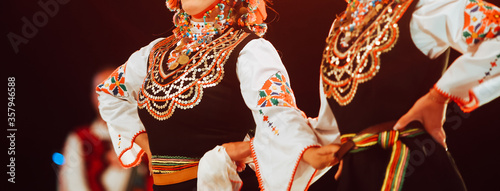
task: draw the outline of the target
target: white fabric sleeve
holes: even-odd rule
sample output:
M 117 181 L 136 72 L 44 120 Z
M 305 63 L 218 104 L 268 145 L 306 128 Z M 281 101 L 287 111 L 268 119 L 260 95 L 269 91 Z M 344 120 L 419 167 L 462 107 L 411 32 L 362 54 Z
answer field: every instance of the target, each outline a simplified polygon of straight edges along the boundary
M 85 162 L 83 158 L 84 154 L 82 150 L 82 144 L 80 139 L 76 133 L 71 133 L 67 138 L 64 147 L 63 151 L 63 155 L 65 158 L 64 164 L 61 167 L 59 174 L 59 185 L 58 190 L 63 191 L 71 191 L 75 190 L 82 191 L 90 191 L 90 188 L 88 186 L 86 177 Z
M 314 118 L 308 118 L 308 122 L 313 129 L 315 133 L 319 143 L 322 145 L 335 144 L 341 144 L 340 139 L 340 132 L 334 115 L 330 107 L 323 89 L 323 83 L 320 78 L 320 88 L 319 86 L 320 94 L 320 107 L 318 117 Z M 313 183 L 324 175 L 327 171 L 331 169 L 331 167 L 328 167 L 317 171 L 311 183 Z
M 242 185 L 242 181 L 239 176 L 236 169 L 237 169 L 235 162 L 231 160 L 226 151 L 224 147 L 220 146 L 216 146 L 215 148 L 205 153 L 203 157 L 200 160 L 198 165 L 197 182 L 197 190 L 200 191 L 237 191 L 241 190 Z
M 288 74 L 275 48 L 267 41 L 263 39 L 254 39 L 245 46 L 240 53 L 237 64 L 237 73 L 240 83 L 241 90 L 245 103 L 252 112 L 257 127 L 255 135 L 251 142 L 252 155 L 256 167 L 256 171 L 261 189 L 274 191 L 285 190 L 305 190 L 308 186 L 315 171 L 311 166 L 301 160 L 303 152 L 308 148 L 318 145 L 314 132 L 309 126 L 303 112 L 296 107 L 295 98 L 289 84 Z
M 126 63 L 115 70 L 110 77 L 97 87 L 97 92 L 99 96 L 99 108 L 101 116 L 107 124 L 114 150 L 117 154 L 120 162 L 123 167 L 130 167 L 138 165 L 144 152 L 134 141 L 137 135 L 141 133 L 145 133 L 145 129 L 139 118 L 137 110 L 137 97 L 142 85 L 144 79 L 147 73 L 148 56 L 153 46 L 162 39 L 160 38 L 150 43 L 148 46 L 144 47 L 132 54 Z
M 311 126 L 314 130 L 318 139 L 318 140 L 321 145 L 334 144 L 340 144 L 340 132 L 334 115 L 330 107 L 323 89 L 323 82 L 320 78 L 320 84 L 319 88 L 320 94 L 320 107 L 318 117 L 314 118 L 309 118 L 309 122 Z
M 430 0 L 421 0 L 417 6 L 410 23 L 412 38 L 416 46 L 425 54 L 431 58 L 435 58 L 445 51 L 447 48 L 451 47 L 463 54 L 455 60 L 436 84 L 434 88 L 460 105 L 463 111 L 469 112 L 482 105 L 500 96 L 500 90 L 492 88 L 500 86 L 498 78 L 500 74 L 500 39 L 499 33 L 500 25 L 487 21 L 486 14 L 495 14 L 495 11 L 488 11 L 484 6 L 484 1 L 480 3 L 466 0 L 442 0 L 438 1 Z M 491 10 L 499 11 L 498 7 L 493 6 Z

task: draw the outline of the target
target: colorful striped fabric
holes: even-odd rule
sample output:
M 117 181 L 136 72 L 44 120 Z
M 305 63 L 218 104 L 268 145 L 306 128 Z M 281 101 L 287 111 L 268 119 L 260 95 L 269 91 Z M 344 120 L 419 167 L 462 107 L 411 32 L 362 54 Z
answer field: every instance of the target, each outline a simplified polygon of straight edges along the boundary
M 194 158 L 179 156 L 171 156 L 153 155 L 152 158 L 152 169 L 154 174 L 167 174 L 193 167 L 198 166 L 198 165 L 200 158 Z
M 347 134 L 342 136 L 341 139 L 342 143 L 344 143 L 351 139 L 355 143 L 356 147 L 349 152 L 358 152 L 366 149 L 374 145 L 379 144 L 382 148 L 387 149 L 392 149 L 390 160 L 387 166 L 385 175 L 384 182 L 381 189 L 382 191 L 391 190 L 401 190 L 404 178 L 410 155 L 410 152 L 407 146 L 398 139 L 401 137 L 411 137 L 419 135 L 424 133 L 424 129 L 415 128 L 402 131 L 393 131 L 395 130 L 385 131 L 374 134 L 369 133 L 357 135 L 355 134 Z

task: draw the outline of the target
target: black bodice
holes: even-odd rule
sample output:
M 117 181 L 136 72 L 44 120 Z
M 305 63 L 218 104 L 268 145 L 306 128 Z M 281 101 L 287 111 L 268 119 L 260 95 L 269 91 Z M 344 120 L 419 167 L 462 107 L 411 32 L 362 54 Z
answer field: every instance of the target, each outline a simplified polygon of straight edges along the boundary
M 214 41 L 220 40 L 223 49 L 232 46 L 229 52 L 219 49 L 203 50 L 199 52 L 208 54 L 198 57 L 192 56 L 193 61 L 177 71 L 175 75 L 164 78 L 159 75 L 161 67 L 165 67 L 166 58 L 163 62 L 155 62 L 152 56 L 165 54 L 167 58 L 173 46 L 168 49 L 168 43 L 164 43 L 163 50 L 158 51 L 161 47 L 151 50 L 149 73 L 143 86 L 139 101 L 139 116 L 147 131 L 152 155 L 184 156 L 197 158 L 202 157 L 204 153 L 218 145 L 229 142 L 242 141 L 247 133 L 256 127 L 251 112 L 246 106 L 241 95 L 240 86 L 236 73 L 236 62 L 240 51 L 249 41 L 258 37 L 242 30 L 235 30 L 233 34 L 223 34 Z M 170 92 L 175 98 L 161 101 L 153 101 L 155 95 L 162 96 L 168 94 L 169 87 L 177 88 L 191 84 L 192 87 L 184 90 L 178 95 Z M 161 113 L 170 109 L 172 113 L 168 116 L 158 117 Z M 147 106 L 141 107 L 141 101 L 146 105 L 157 105 L 154 110 Z M 185 72 L 189 74 L 185 76 L 187 80 L 178 81 Z M 196 78 L 202 80 L 192 85 L 192 80 Z M 160 87 L 166 87 L 163 91 L 155 91 Z M 192 67 L 196 67 L 190 74 L 188 70 Z M 216 58 L 222 58 L 228 60 L 213 60 Z M 159 86 L 150 86 L 151 82 Z M 146 88 L 149 95 L 145 96 Z M 207 59 L 206 62 L 201 62 L 202 59 Z M 162 104 L 167 107 L 161 108 Z M 214 58 L 209 56 L 215 54 Z
M 366 82 L 359 83 L 352 101 L 346 105 L 342 105 L 330 96 L 328 101 L 337 121 L 341 134 L 356 133 L 367 127 L 387 121 L 397 120 L 410 109 L 417 99 L 426 94 L 429 90 L 439 78 L 447 65 L 449 50 L 436 59 L 430 59 L 419 50 L 414 44 L 411 38 L 409 25 L 414 8 L 417 1 L 414 1 L 398 22 L 399 30 L 399 37 L 395 43 L 394 47 L 387 52 L 382 52 L 378 61 L 380 67 L 378 73 Z

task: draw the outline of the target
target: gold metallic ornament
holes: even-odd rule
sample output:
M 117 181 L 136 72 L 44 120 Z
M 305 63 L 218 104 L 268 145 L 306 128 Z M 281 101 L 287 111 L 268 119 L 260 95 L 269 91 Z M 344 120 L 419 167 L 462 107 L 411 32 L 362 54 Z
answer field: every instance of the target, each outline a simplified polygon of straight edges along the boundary
M 189 62 L 190 58 L 186 55 L 182 54 L 184 55 L 181 55 L 178 59 L 177 63 L 182 64 L 180 65 L 184 65 Z
M 174 70 L 176 68 L 178 68 L 176 67 L 180 64 L 177 62 L 173 62 L 175 63 L 172 63 L 169 67 L 170 70 Z

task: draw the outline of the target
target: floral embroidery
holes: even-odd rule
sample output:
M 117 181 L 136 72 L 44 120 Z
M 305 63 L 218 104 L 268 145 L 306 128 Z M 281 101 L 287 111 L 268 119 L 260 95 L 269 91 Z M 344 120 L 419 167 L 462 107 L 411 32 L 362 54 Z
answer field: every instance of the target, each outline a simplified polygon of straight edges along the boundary
M 483 83 L 485 79 L 491 75 L 491 71 L 494 70 L 492 69 L 498 66 L 497 62 L 500 58 L 500 54 L 496 56 L 495 60 L 490 63 L 491 66 L 487 72 L 485 72 L 485 76 L 481 79 L 477 81 L 480 83 Z
M 267 107 L 280 106 L 297 108 L 294 95 L 286 78 L 281 72 L 277 72 L 270 77 L 264 84 L 259 93 L 259 99 L 257 105 L 262 108 Z M 277 136 L 279 135 L 279 131 L 277 127 L 272 124 L 274 123 L 270 121 L 268 116 L 264 113 L 262 109 L 258 113 L 264 118 L 262 118 L 272 132 Z
M 274 135 L 278 136 L 279 134 L 279 130 L 274 125 L 273 127 L 273 122 L 270 122 L 269 120 L 269 116 L 265 115 L 263 111 L 261 110 L 263 109 L 259 110 L 259 114 L 263 116 L 263 121 L 266 122 L 267 125 L 274 134 Z
M 110 76 L 109 78 L 104 81 L 104 82 L 97 86 L 96 91 L 101 91 L 114 96 L 122 96 L 120 97 L 128 96 L 127 89 L 124 83 L 125 83 L 125 76 L 124 78 L 125 72 L 126 64 L 124 64 L 116 69 Z
M 496 36 L 500 35 L 500 9 L 494 5 L 481 0 L 469 0 L 465 10 L 464 19 L 463 37 L 465 38 L 467 44 L 471 45 L 476 44 L 485 39 L 495 38 Z
M 259 93 L 260 100 L 259 98 L 258 102 L 258 106 L 263 107 L 279 106 L 294 107 L 296 108 L 295 99 L 292 91 L 289 84 L 286 79 L 284 75 L 279 72 L 273 75 L 265 82 Z

